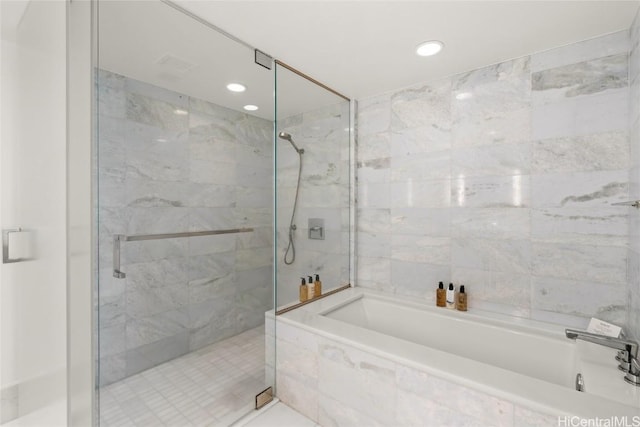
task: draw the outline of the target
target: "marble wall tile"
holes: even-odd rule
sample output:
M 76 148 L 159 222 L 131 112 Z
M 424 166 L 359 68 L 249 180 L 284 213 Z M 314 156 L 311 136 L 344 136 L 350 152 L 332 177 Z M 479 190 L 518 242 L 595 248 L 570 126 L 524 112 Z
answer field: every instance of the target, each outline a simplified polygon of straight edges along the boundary
M 531 213 L 529 208 L 457 208 L 451 210 L 451 231 L 452 237 L 463 238 L 467 237 L 474 238 L 509 239 L 526 239 L 530 237 L 530 231 Z
M 188 351 L 188 332 L 183 332 L 147 345 L 140 346 L 127 352 L 126 355 L 126 371 L 127 376 L 135 374 L 141 371 L 168 361 L 184 354 Z
M 586 171 L 617 170 L 629 168 L 629 140 L 626 131 L 600 133 L 574 137 L 556 138 L 544 140 L 532 141 L 532 173 L 552 173 Z
M 451 154 L 448 150 L 429 153 L 418 153 L 411 156 L 392 157 L 391 162 L 391 182 L 405 182 L 410 179 L 421 181 L 427 180 L 448 179 L 450 176 L 450 170 Z
M 450 273 L 450 265 L 427 264 L 422 262 L 416 262 L 402 261 L 391 259 L 391 286 L 389 290 L 400 295 L 416 297 L 423 299 L 432 296 L 434 287 L 439 281 L 446 280 Z
M 544 414 L 515 404 L 514 413 L 514 427 L 540 427 L 554 425 L 558 423 L 558 415 L 553 416 L 546 414 Z
M 323 394 L 344 402 L 349 402 L 349 406 L 358 411 L 366 414 L 384 424 L 391 424 L 395 417 L 395 364 L 389 361 L 362 351 L 341 344 L 337 345 L 330 341 L 323 341 L 319 343 L 318 354 L 318 390 Z
M 457 148 L 452 151 L 451 158 L 451 173 L 453 177 L 463 176 L 467 177 L 490 176 L 519 175 L 527 175 L 530 171 L 531 163 L 531 146 L 528 144 L 500 144 L 496 145 L 487 145 L 480 147 L 467 147 Z
M 537 53 L 531 55 L 531 71 L 535 73 L 540 71 L 583 62 L 595 59 L 628 52 L 630 47 L 628 32 L 624 30 L 582 41 Z
M 570 243 L 591 245 L 626 246 L 628 230 L 627 213 L 614 210 L 609 206 L 601 207 L 566 207 L 531 209 L 531 235 L 533 240 L 542 242 L 559 243 Z
M 358 134 L 359 138 L 383 132 L 389 130 L 391 122 L 391 94 L 383 94 L 358 101 Z
M 189 330 L 189 316 L 187 310 L 183 308 L 169 311 L 151 316 L 131 319 L 127 320 L 125 335 L 127 348 L 130 349 L 155 342 Z
M 449 126 L 437 125 L 430 124 L 430 125 L 415 127 L 406 127 L 391 133 L 390 155 L 395 158 L 405 156 L 412 156 L 418 153 L 430 153 L 448 150 L 451 148 L 451 134 Z
M 358 232 L 357 247 L 357 252 L 359 256 L 366 257 L 384 257 L 389 258 L 391 255 L 391 233 L 385 233 Z
M 261 324 L 271 303 L 271 251 L 273 211 L 270 194 L 273 180 L 272 161 L 272 123 L 198 99 L 100 70 L 98 86 L 101 101 L 98 108 L 99 262 L 101 266 L 99 303 L 102 355 L 108 355 L 100 375 L 102 383 L 113 381 Z M 126 243 L 121 246 L 122 270 L 128 274 L 125 280 L 112 279 L 110 272 L 113 234 L 146 234 L 235 227 L 255 227 L 251 236 L 229 235 Z M 188 114 L 175 114 L 181 109 Z
M 395 92 L 391 96 L 390 104 L 391 110 L 391 124 L 392 130 L 396 131 L 408 128 L 414 128 L 428 126 L 435 128 L 435 131 L 447 132 L 451 122 L 449 98 L 451 89 L 451 83 L 449 79 L 445 79 L 428 85 L 418 85 Z M 428 115 L 424 114 L 425 109 L 431 112 Z
M 589 246 L 588 245 L 541 243 L 533 242 L 531 247 L 532 253 L 531 271 L 533 275 L 538 276 L 552 277 L 615 284 L 624 284 L 626 280 L 626 264 L 627 250 L 623 247 Z
M 627 60 L 630 44 L 625 31 L 470 71 L 437 82 L 417 85 L 363 101 L 385 120 L 375 130 L 370 122 L 358 144 L 358 174 L 360 209 L 357 213 L 362 242 L 358 247 L 364 266 L 358 266 L 359 285 L 401 294 L 433 296 L 413 283 L 421 275 L 449 277 L 474 289 L 472 303 L 479 308 L 558 322 L 577 322 L 590 311 L 607 310 L 606 297 L 598 308 L 586 300 L 580 311 L 563 304 L 542 307 L 532 303 L 532 276 L 599 283 L 608 274 L 616 284 L 626 274 L 625 255 L 633 222 L 625 217 L 629 210 L 613 208 L 609 204 L 627 200 L 640 185 L 633 184 L 633 159 L 640 158 L 640 144 L 634 145 L 629 126 L 635 102 L 629 109 L 629 83 L 640 80 L 626 74 L 636 66 L 632 56 Z M 563 267 L 563 257 L 570 257 L 574 266 Z M 391 229 L 387 229 L 386 207 L 390 208 Z M 385 193 L 373 200 L 369 195 L 373 190 Z M 596 247 L 603 247 L 604 256 L 597 255 Z M 603 289 L 592 285 L 595 295 Z
M 318 423 L 323 426 L 331 427 L 354 426 L 384 427 L 386 424 L 372 417 L 353 408 L 348 404 L 339 401 L 330 396 L 324 394 L 320 394 L 318 404 Z
M 625 131 L 628 127 L 628 88 L 621 88 L 594 95 L 567 99 L 534 107 L 531 112 L 532 130 L 532 135 L 533 140 L 567 137 L 614 131 Z
M 456 207 L 479 208 L 484 207 L 488 208 L 497 207 L 526 207 L 531 205 L 531 178 L 527 175 L 514 175 L 512 176 L 499 176 L 468 178 L 463 176 L 453 177 L 451 184 L 451 201 L 452 207 Z
M 483 270 L 453 266 L 451 273 L 451 281 L 457 285 L 465 285 L 465 289 L 468 294 L 468 308 L 474 308 L 493 309 L 497 305 L 505 306 L 499 310 L 517 316 L 528 317 L 531 306 L 531 280 L 529 275 L 523 275 L 519 273 Z M 487 302 L 494 305 L 490 306 L 486 305 Z
M 528 107 L 516 110 L 504 111 L 489 115 L 463 116 L 452 124 L 452 147 L 462 147 L 492 145 L 497 144 L 522 143 L 528 141 L 534 134 L 532 120 L 532 112 Z
M 627 74 L 628 67 L 627 60 L 627 52 L 594 59 L 589 61 L 567 65 L 533 73 L 532 78 L 532 100 L 534 104 L 542 104 L 568 98 L 594 94 L 604 92 L 609 90 L 628 87 Z
M 370 183 L 364 182 L 359 184 L 357 189 L 358 195 L 358 206 L 362 208 L 390 208 L 391 204 L 390 183 Z
M 450 236 L 450 222 L 451 210 L 444 208 L 398 208 L 391 210 L 391 232 L 394 234 L 403 234 L 408 235 L 415 234 L 439 237 Z M 357 236 L 360 238 L 361 234 Z
M 429 180 L 425 181 L 414 179 L 410 177 L 403 181 L 391 183 L 391 206 L 397 208 L 442 208 L 449 207 L 451 203 L 451 180 Z
M 318 420 L 318 393 L 317 388 L 306 387 L 304 384 L 276 371 L 276 384 L 278 384 L 277 394 L 280 400 L 292 408 L 310 419 L 314 420 Z
M 512 403 L 471 389 L 427 374 L 421 371 L 403 366 L 398 366 L 396 373 L 396 381 L 399 391 L 405 391 L 437 404 L 447 407 L 463 419 L 465 415 L 475 420 L 475 422 L 482 421 L 493 425 L 508 426 L 513 423 L 514 409 Z
M 135 122 L 142 123 L 168 130 L 184 130 L 188 125 L 188 115 L 180 114 L 176 114 L 175 111 L 179 106 L 147 97 L 133 92 L 128 92 L 126 96 L 126 117 Z
M 613 285 L 609 282 L 599 283 L 551 278 L 532 276 L 532 309 L 543 310 L 554 312 L 559 312 L 584 318 L 595 317 L 619 324 L 625 321 L 626 298 L 622 289 L 623 285 Z
M 391 256 L 392 260 L 433 264 L 447 266 L 450 264 L 450 237 L 436 237 L 421 235 L 392 234 L 391 239 Z
M 469 238 L 451 238 L 452 267 L 461 267 L 482 270 L 529 274 L 532 261 L 532 250 L 530 240 L 521 240 Z
M 532 175 L 531 189 L 533 205 L 540 208 L 553 207 L 604 207 L 616 202 L 626 201 L 628 196 L 628 173 L 625 169 L 615 171 L 599 171 L 586 173 L 582 172 L 559 174 Z
M 358 162 L 364 162 L 371 160 L 381 159 L 390 157 L 391 149 L 391 133 L 388 131 L 383 131 L 371 134 L 361 134 L 361 127 L 360 123 L 358 127 L 357 152 Z M 361 107 L 359 103 L 358 112 L 358 121 L 362 116 Z

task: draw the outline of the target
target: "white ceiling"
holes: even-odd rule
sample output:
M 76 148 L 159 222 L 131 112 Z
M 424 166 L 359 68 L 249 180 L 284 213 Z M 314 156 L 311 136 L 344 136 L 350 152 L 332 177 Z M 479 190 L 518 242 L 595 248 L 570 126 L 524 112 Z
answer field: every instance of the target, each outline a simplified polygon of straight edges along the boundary
M 218 27 L 304 72 L 347 96 L 357 99 L 458 73 L 562 45 L 629 28 L 640 3 L 636 1 L 271 1 L 247 1 L 173 0 L 179 5 Z M 104 1 L 99 1 L 99 67 L 238 110 L 245 104 L 257 104 L 261 109 L 253 114 L 268 119 L 273 118 L 273 73 L 253 63 L 253 50 L 223 36 L 189 17 L 158 1 Z M 278 116 L 284 117 L 340 100 L 283 69 L 278 75 L 278 92 L 290 95 L 279 97 Z M 437 56 L 425 58 L 416 56 L 413 51 L 418 42 L 437 38 L 445 43 L 445 49 Z M 249 89 L 243 94 L 232 94 L 224 88 L 231 80 L 245 83 Z
M 458 73 L 555 47 L 629 28 L 638 7 L 638 1 L 302 1 L 219 1 L 175 0 L 179 5 L 243 40 L 314 77 L 350 97 L 359 98 Z M 414 54 L 415 46 L 420 42 L 437 38 L 445 43 L 445 50 L 435 57 L 421 58 Z

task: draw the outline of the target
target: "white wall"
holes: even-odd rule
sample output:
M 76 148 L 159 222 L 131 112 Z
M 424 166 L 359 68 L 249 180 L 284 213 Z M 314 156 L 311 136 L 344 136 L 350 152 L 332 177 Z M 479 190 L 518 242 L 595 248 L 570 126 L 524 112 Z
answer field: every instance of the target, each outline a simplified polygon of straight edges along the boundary
M 66 3 L 62 1 L 49 2 L 29 2 L 19 22 L 2 22 L 2 86 L 1 205 L 0 221 L 3 229 L 19 226 L 32 231 L 35 249 L 30 253 L 37 258 L 33 261 L 1 265 L 0 301 L 2 313 L 1 359 L 0 388 L 12 398 L 3 400 L 3 420 L 21 416 L 55 404 L 58 410 L 49 414 L 46 421 L 51 425 L 66 425 L 66 211 L 64 202 L 66 198 L 66 26 Z M 12 5 L 2 2 L 3 13 Z

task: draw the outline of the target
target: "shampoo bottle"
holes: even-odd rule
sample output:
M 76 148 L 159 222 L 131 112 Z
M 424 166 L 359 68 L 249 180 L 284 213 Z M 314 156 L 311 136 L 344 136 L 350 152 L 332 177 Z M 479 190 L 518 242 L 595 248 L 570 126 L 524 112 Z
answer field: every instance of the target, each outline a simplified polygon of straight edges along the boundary
M 457 296 L 457 310 L 462 311 L 467 311 L 467 294 L 466 294 L 464 285 L 461 285 L 460 288 L 459 292 Z
M 313 278 L 310 274 L 308 277 L 308 287 L 307 285 L 308 291 L 308 299 L 313 299 L 314 297 L 314 285 Z
M 308 287 L 306 284 L 305 277 L 301 278 L 301 282 L 299 290 L 299 296 L 300 302 L 304 302 L 307 301 L 308 297 Z
M 445 307 L 446 305 L 446 292 L 442 281 L 440 281 L 436 292 L 436 305 L 439 307 Z
M 322 292 L 322 284 L 320 280 L 319 274 L 316 274 L 315 276 L 314 289 L 314 297 L 318 297 L 321 296 Z
M 455 309 L 455 288 L 454 286 L 451 282 L 446 292 L 446 308 L 453 309 Z

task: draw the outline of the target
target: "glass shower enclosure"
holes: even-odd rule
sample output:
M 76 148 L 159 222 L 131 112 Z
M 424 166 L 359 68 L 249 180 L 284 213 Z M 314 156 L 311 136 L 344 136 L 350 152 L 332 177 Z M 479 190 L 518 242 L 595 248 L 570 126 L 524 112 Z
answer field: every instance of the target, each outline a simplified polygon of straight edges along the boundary
M 254 408 L 256 395 L 274 384 L 273 368 L 265 364 L 265 351 L 275 352 L 275 346 L 265 342 L 265 312 L 273 308 L 273 71 L 254 62 L 255 50 L 226 36 L 169 3 L 160 1 L 121 2 L 99 1 L 97 31 L 98 35 L 96 145 L 97 198 L 96 202 L 98 253 L 96 263 L 96 365 L 99 425 L 228 425 Z M 232 83 L 243 85 L 245 91 L 231 92 L 226 86 Z

